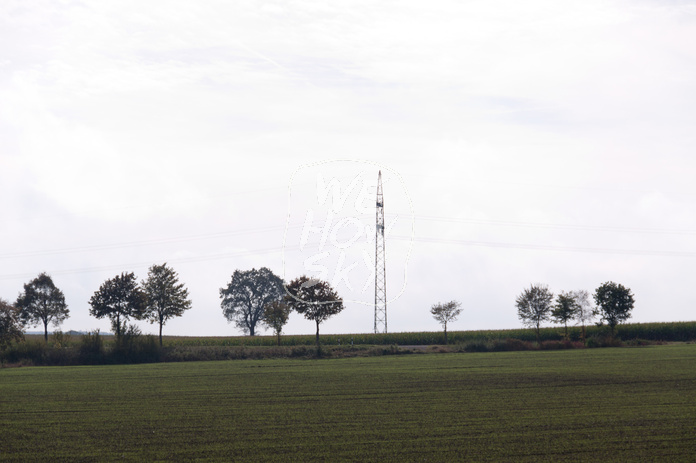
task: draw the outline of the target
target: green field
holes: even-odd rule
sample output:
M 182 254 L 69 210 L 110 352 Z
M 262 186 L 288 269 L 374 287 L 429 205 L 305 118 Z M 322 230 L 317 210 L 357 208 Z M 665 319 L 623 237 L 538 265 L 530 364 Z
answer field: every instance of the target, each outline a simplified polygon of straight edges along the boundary
M 320 360 L 253 360 L 101 366 L 0 368 L 0 461 L 191 460 L 250 461 L 652 461 L 693 461 L 696 453 L 696 344 L 645 347 L 488 353 L 430 354 Z

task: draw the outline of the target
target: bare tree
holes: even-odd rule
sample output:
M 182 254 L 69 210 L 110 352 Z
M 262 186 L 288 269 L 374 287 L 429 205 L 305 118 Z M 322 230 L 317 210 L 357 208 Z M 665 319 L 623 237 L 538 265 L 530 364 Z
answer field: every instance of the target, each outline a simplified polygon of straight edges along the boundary
M 570 293 L 575 301 L 577 308 L 575 318 L 581 326 L 582 332 L 582 339 L 584 343 L 586 339 L 586 326 L 592 322 L 595 316 L 591 301 L 589 292 L 586 290 L 577 290 Z
M 460 302 L 454 300 L 444 303 L 440 303 L 433 305 L 430 311 L 433 316 L 439 323 L 443 325 L 445 338 L 445 344 L 448 344 L 447 331 L 447 324 L 456 320 L 462 311 Z

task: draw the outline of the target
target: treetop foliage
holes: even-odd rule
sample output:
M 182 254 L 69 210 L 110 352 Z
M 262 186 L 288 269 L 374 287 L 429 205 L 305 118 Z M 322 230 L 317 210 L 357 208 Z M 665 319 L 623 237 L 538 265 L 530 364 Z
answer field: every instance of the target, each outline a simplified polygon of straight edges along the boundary
M 236 326 L 252 336 L 256 334 L 256 326 L 263 321 L 264 309 L 270 303 L 281 300 L 285 294 L 282 279 L 274 274 L 270 269 L 264 267 L 247 271 L 236 270 L 233 274 L 231 281 L 226 288 L 220 288 L 221 305 L 224 316 L 231 322 L 235 322 Z
M 460 302 L 453 300 L 448 302 L 435 304 L 431 307 L 430 312 L 437 321 L 444 326 L 445 330 L 448 322 L 455 321 L 462 311 Z
M 22 324 L 20 318 L 20 310 L 3 299 L 0 299 L 0 351 L 15 341 L 20 341 L 23 339 Z
M 302 276 L 289 283 L 286 287 L 287 293 L 285 300 L 294 310 L 303 315 L 306 319 L 321 323 L 332 316 L 341 312 L 344 307 L 343 302 L 336 291 L 325 281 L 315 279 L 311 279 L 306 276 Z
M 625 321 L 631 317 L 631 312 L 634 307 L 634 298 L 631 290 L 619 284 L 610 281 L 604 283 L 597 288 L 594 295 L 594 299 L 596 304 L 595 314 L 600 316 L 600 323 L 605 322 L 609 325 L 613 334 L 617 325 Z
M 128 320 L 133 319 L 139 320 L 144 317 L 147 309 L 147 297 L 138 284 L 134 273 L 123 273 L 105 281 L 90 299 L 90 314 L 98 319 L 107 317 L 111 320 L 113 329 L 117 337 L 120 337 Z
M 191 302 L 188 297 L 188 292 L 183 283 L 179 283 L 178 274 L 164 262 L 164 264 L 151 266 L 148 272 L 147 279 L 142 282 L 142 287 L 147 299 L 147 306 L 144 317 L 152 323 L 158 323 L 160 331 L 160 344 L 162 344 L 162 327 L 169 319 L 182 316 L 185 311 L 191 308 Z
M 20 309 L 20 317 L 22 322 L 26 324 L 33 325 L 44 324 L 45 338 L 47 339 L 47 329 L 49 322 L 58 327 L 69 315 L 69 310 L 67 306 L 63 292 L 56 287 L 50 276 L 42 272 L 39 276 L 28 283 L 24 284 L 24 291 L 19 296 L 15 304 L 16 307 Z

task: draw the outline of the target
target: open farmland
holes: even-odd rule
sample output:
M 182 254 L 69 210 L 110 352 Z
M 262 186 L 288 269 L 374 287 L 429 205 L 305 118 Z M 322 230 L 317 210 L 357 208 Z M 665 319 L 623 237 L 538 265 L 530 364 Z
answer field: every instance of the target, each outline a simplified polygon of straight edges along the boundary
M 636 348 L 397 356 L 322 360 L 269 360 L 135 365 L 19 368 L 0 370 L 0 461 L 52 460 L 118 460 L 335 461 L 450 461 L 464 459 L 478 461 L 692 461 L 696 446 L 696 344 Z

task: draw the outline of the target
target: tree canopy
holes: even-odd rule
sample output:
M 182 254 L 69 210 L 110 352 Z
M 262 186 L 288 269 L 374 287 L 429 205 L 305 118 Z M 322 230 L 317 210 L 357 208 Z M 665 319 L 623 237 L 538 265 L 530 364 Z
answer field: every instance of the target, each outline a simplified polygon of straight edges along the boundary
M 439 323 L 443 325 L 446 345 L 448 343 L 447 336 L 447 326 L 448 322 L 455 321 L 462 311 L 460 302 L 454 300 L 446 303 L 439 303 L 432 306 L 430 311 L 433 316 Z
M 89 314 L 99 319 L 107 317 L 111 320 L 113 330 L 119 340 L 126 327 L 126 323 L 130 318 L 139 320 L 144 317 L 147 307 L 147 297 L 138 285 L 134 273 L 123 273 L 105 281 L 90 299 L 89 303 L 91 307 Z
M 568 339 L 568 322 L 574 319 L 579 309 L 578 304 L 573 293 L 566 292 L 562 292 L 556 296 L 556 302 L 551 311 L 551 317 L 554 322 L 563 324 L 565 328 L 565 338 Z
M 631 290 L 619 284 L 610 281 L 604 283 L 597 288 L 594 295 L 594 299 L 596 304 L 595 314 L 600 316 L 600 322 L 606 322 L 609 326 L 613 337 L 616 326 L 631 317 L 631 312 L 634 306 L 634 298 Z
M 20 318 L 23 323 L 31 325 L 43 324 L 45 341 L 48 341 L 48 326 L 50 322 L 56 327 L 69 317 L 69 310 L 67 306 L 63 292 L 56 287 L 50 276 L 45 273 L 41 273 L 38 277 L 24 285 L 24 291 L 19 296 L 15 304 L 20 311 Z
M 263 323 L 267 326 L 272 329 L 277 337 L 277 343 L 280 345 L 282 330 L 289 318 L 292 309 L 288 304 L 281 300 L 279 301 L 274 301 L 264 307 Z
M 179 283 L 178 274 L 164 262 L 164 264 L 151 266 L 146 280 L 142 282 L 142 287 L 147 299 L 147 306 L 144 316 L 151 323 L 159 323 L 159 340 L 161 346 L 162 344 L 162 334 L 163 326 L 169 319 L 182 316 L 185 311 L 191 308 L 191 302 L 188 297 L 188 292 L 183 283 Z
M 0 351 L 15 341 L 20 341 L 23 339 L 22 324 L 20 318 L 20 313 L 19 309 L 15 307 L 8 302 L 0 298 Z
M 282 279 L 274 274 L 270 269 L 263 267 L 257 270 L 241 271 L 237 270 L 233 273 L 231 281 L 226 288 L 220 288 L 221 307 L 224 315 L 229 322 L 233 322 L 246 334 L 253 336 L 257 334 L 257 325 L 263 321 L 264 309 L 271 302 L 281 300 L 285 294 Z
M 516 304 L 518 311 L 518 318 L 522 321 L 525 326 L 533 327 L 536 330 L 537 344 L 540 340 L 540 324 L 549 319 L 553 294 L 546 285 L 536 284 L 538 285 L 531 285 L 529 289 L 523 290 L 516 300 Z
M 343 302 L 336 291 L 327 282 L 316 279 L 311 279 L 306 276 L 302 276 L 292 281 L 286 286 L 287 294 L 284 301 L 294 310 L 303 315 L 307 319 L 316 322 L 316 340 L 317 348 L 320 348 L 319 331 L 320 324 L 332 316 L 341 312 L 344 308 Z

